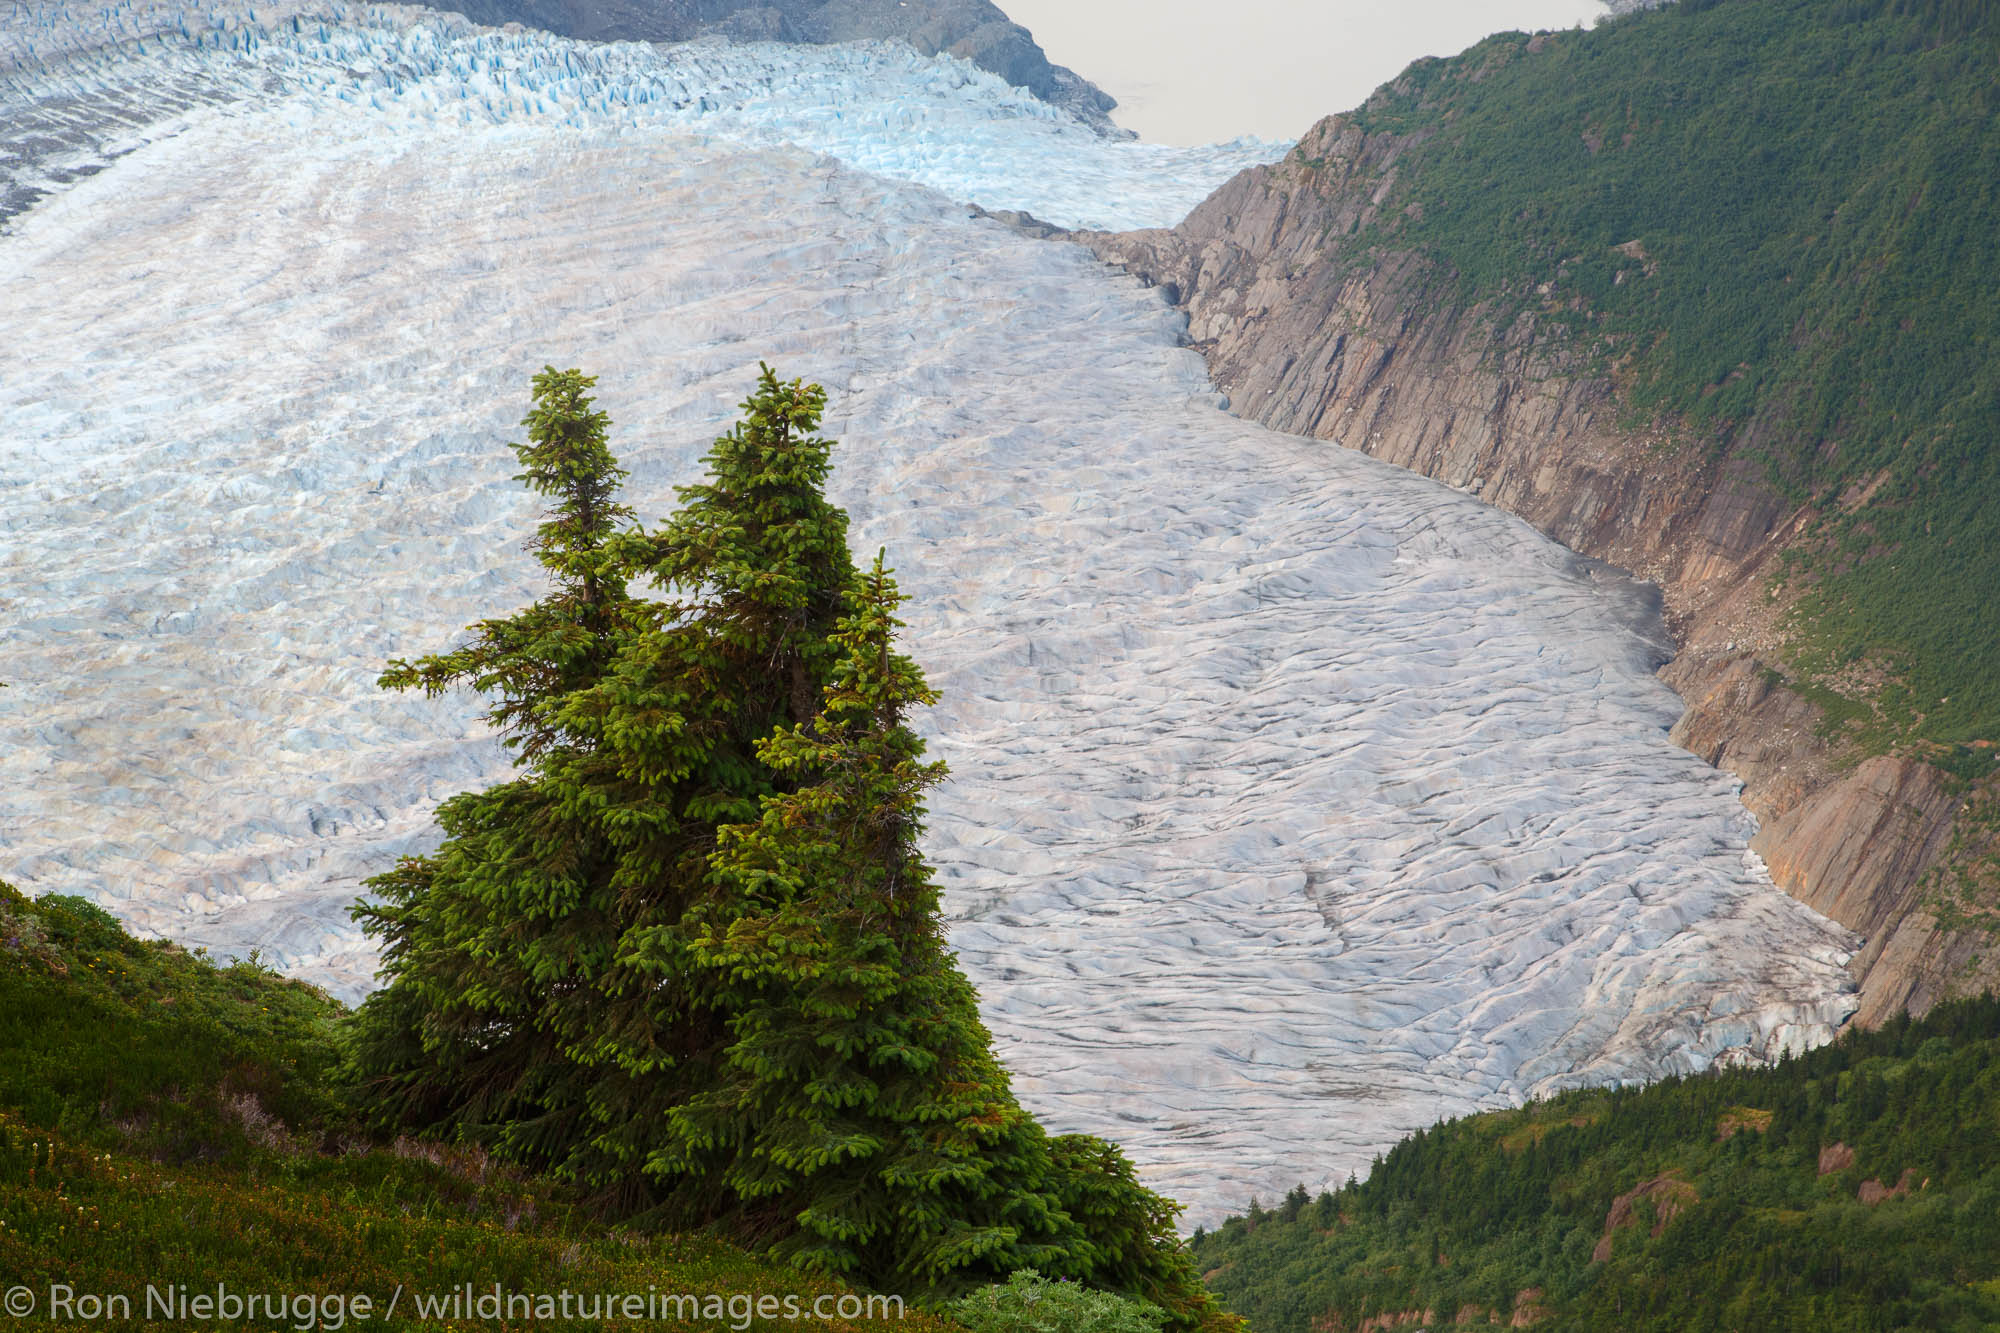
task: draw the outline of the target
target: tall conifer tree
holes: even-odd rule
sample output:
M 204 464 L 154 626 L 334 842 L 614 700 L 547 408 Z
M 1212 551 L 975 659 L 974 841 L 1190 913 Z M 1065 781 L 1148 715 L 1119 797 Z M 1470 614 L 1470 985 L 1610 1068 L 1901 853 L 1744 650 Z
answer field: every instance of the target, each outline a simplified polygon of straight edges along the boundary
M 977 1013 L 975 997 L 944 945 L 937 891 L 917 846 L 924 791 L 944 775 L 903 720 L 907 707 L 935 701 L 915 663 L 893 651 L 895 589 L 879 557 L 832 640 L 845 651 L 818 717 L 773 733 L 757 750 L 770 767 L 807 785 L 764 799 L 759 820 L 721 829 L 709 900 L 691 915 L 691 961 L 715 975 L 714 1004 L 727 1015 L 731 1039 L 716 1081 L 676 1108 L 653 1166 L 663 1175 L 713 1179 L 744 1201 L 770 1199 L 799 1230 L 781 1247 L 806 1263 L 914 1290 L 931 1290 L 971 1269 L 1001 1274 L 1022 1266 L 1064 1267 L 1086 1238 L 1062 1209 L 1044 1135 L 1014 1101 Z
M 679 490 L 682 508 L 657 532 L 629 529 L 588 376 L 547 369 L 537 378 L 521 479 L 552 502 L 531 546 L 555 583 L 550 595 L 508 618 L 480 622 L 466 648 L 389 667 L 384 685 L 434 692 L 465 684 L 498 696 L 488 714 L 518 752 L 520 778 L 440 806 L 444 845 L 371 882 L 380 899 L 356 913 L 384 943 L 384 984 L 353 1024 L 350 1071 L 383 1125 L 470 1138 L 586 1187 L 622 1212 L 674 1222 L 722 1221 L 804 1264 L 912 1294 L 944 1293 L 1027 1266 L 1143 1295 L 1174 1311 L 1178 1328 L 1225 1327 L 1172 1230 L 1173 1206 L 1141 1187 L 1115 1147 L 1080 1135 L 1053 1139 L 1015 1102 L 967 983 L 943 942 L 937 891 L 918 850 L 924 792 L 943 775 L 904 720 L 907 709 L 935 700 L 914 663 L 893 649 L 897 593 L 881 563 L 863 580 L 846 552 L 846 516 L 824 498 L 831 443 L 816 435 L 824 392 L 764 369 L 741 423 L 711 448 L 705 482 Z M 663 600 L 632 596 L 638 579 L 651 579 Z
M 721 1040 L 714 1011 L 692 990 L 681 917 L 702 892 L 717 825 L 753 815 L 775 776 L 756 756 L 755 743 L 816 700 L 834 658 L 828 638 L 854 579 L 842 512 L 823 498 L 831 444 L 814 433 L 825 398 L 818 386 L 780 382 L 767 366 L 739 424 L 710 449 L 707 481 L 678 490 L 683 508 L 656 534 L 617 527 L 630 513 L 612 501 L 620 477 L 579 371 L 538 374 L 521 479 L 553 503 L 530 547 L 555 580 L 552 594 L 512 617 L 480 623 L 468 648 L 389 667 L 382 684 L 436 693 L 462 684 L 500 696 L 487 714 L 519 752 L 523 778 L 440 806 L 445 845 L 370 883 L 383 900 L 358 914 L 383 941 L 387 986 L 366 1004 L 355 1029 L 353 1071 L 388 1118 L 471 1135 L 533 1165 L 579 1181 L 625 1209 L 659 1202 L 643 1171 L 653 1128 L 684 1086 L 699 1086 Z M 628 584 L 650 577 L 672 600 L 632 598 Z
M 394 1124 L 452 1127 L 541 1164 L 553 1163 L 582 1127 L 582 1104 L 564 1052 L 565 1025 L 551 1022 L 550 1009 L 589 990 L 593 955 L 601 956 L 613 924 L 599 880 L 612 852 L 605 836 L 564 799 L 595 761 L 588 739 L 565 727 L 561 711 L 576 694 L 598 682 L 616 659 L 619 644 L 646 621 L 650 609 L 628 596 L 624 571 L 609 557 L 608 540 L 630 513 L 614 500 L 622 476 L 605 442 L 607 416 L 592 410 L 591 377 L 550 367 L 534 377 L 528 444 L 512 446 L 524 469 L 516 478 L 552 502 L 528 547 L 555 585 L 547 596 L 512 616 L 478 623 L 467 646 L 415 662 L 395 660 L 381 678 L 386 687 L 438 694 L 463 684 L 497 697 L 487 714 L 532 776 L 447 800 L 436 813 L 446 841 L 433 855 L 404 859 L 395 870 L 370 882 L 379 900 L 355 913 L 383 943 L 385 987 L 362 1008 L 351 1038 L 351 1063 L 379 1116 Z

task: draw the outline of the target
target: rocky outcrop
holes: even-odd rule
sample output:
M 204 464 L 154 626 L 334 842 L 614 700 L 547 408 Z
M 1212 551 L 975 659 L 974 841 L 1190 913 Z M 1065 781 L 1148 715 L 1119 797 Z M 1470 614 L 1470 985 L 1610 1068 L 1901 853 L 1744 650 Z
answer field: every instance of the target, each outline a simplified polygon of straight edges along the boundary
M 1531 1327 L 1549 1317 L 1550 1312 L 1544 1303 L 1544 1292 L 1541 1287 L 1523 1289 L 1516 1296 L 1509 1324 L 1510 1328 L 1524 1328 Z
M 962 58 L 1055 105 L 1068 109 L 1106 133 L 1119 134 L 1107 118 L 1116 101 L 1068 68 L 1052 64 L 1027 30 L 1011 20 L 989 0 L 418 0 L 433 7 L 458 12 L 479 23 L 496 26 L 512 22 L 564 36 L 595 40 L 684 41 L 711 34 L 741 41 L 775 41 L 817 44 L 864 40 L 901 40 L 928 56 L 942 52 Z
M 1863 1204 L 1872 1207 L 1891 1199 L 1904 1197 L 1909 1194 L 1916 1179 L 1915 1168 L 1905 1168 L 1895 1186 L 1886 1186 L 1879 1180 L 1874 1179 L 1864 1180 L 1857 1189 L 1857 1200 Z
M 2000 981 L 2000 960 L 1983 935 L 1942 928 L 1928 905 L 1928 876 L 1946 853 L 1963 798 L 1933 767 L 1893 756 L 1848 766 L 1820 735 L 1820 710 L 1781 683 L 1779 623 L 1789 604 L 1771 591 L 1778 555 L 1804 534 L 1812 515 L 1768 486 L 1756 457 L 1776 422 L 1752 420 L 1727 445 L 1620 423 L 1618 372 L 1591 368 L 1546 328 L 1533 292 L 1512 309 L 1462 303 L 1455 280 L 1412 253 L 1350 252 L 1345 242 L 1376 220 L 1420 135 L 1366 134 L 1342 117 L 1319 123 L 1283 162 L 1238 175 L 1174 229 L 1076 238 L 1161 290 L 1188 314 L 1190 336 L 1235 412 L 1279 429 L 1334 441 L 1442 480 L 1520 515 L 1562 543 L 1658 582 L 1680 653 L 1662 672 L 1689 705 L 1673 739 L 1744 780 L 1744 799 L 1763 826 L 1754 844 L 1783 888 L 1867 938 L 1854 966 L 1862 991 L 1861 1021 L 1872 1022 Z
M 1655 1238 L 1659 1237 L 1676 1217 L 1699 1201 L 1698 1193 L 1693 1185 L 1670 1173 L 1647 1181 L 1616 1197 L 1608 1211 L 1602 1234 L 1593 1249 L 1592 1262 L 1601 1264 L 1612 1256 L 1617 1231 L 1635 1221 L 1636 1206 L 1643 1201 L 1651 1205 L 1653 1222 L 1649 1234 Z

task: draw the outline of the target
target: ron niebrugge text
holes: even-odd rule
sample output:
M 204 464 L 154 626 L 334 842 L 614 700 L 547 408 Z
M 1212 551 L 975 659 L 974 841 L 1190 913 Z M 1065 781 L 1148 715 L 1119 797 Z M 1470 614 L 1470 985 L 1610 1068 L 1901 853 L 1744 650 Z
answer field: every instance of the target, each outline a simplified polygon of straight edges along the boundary
M 416 1293 L 399 1286 L 384 1299 L 364 1294 L 240 1291 L 221 1283 L 205 1289 L 176 1284 L 146 1286 L 138 1295 L 89 1291 L 53 1283 L 43 1293 L 22 1285 L 7 1289 L 0 1310 L 16 1319 L 85 1322 L 140 1319 L 194 1325 L 224 1325 L 256 1321 L 330 1333 L 354 1323 L 386 1322 L 398 1316 L 429 1320 L 492 1321 L 504 1320 L 559 1321 L 622 1319 L 637 1321 L 709 1321 L 742 1333 L 756 1319 L 807 1323 L 834 1319 L 900 1321 L 906 1308 L 902 1296 L 847 1293 L 779 1294 L 640 1292 L 521 1292 L 469 1284 L 445 1292 Z

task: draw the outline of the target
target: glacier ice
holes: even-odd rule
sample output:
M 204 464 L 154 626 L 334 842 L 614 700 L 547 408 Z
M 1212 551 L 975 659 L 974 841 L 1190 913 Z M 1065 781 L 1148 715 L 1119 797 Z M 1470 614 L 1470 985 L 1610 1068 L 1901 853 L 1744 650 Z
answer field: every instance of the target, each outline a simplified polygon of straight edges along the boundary
M 21 203 L 152 138 L 182 131 L 190 107 L 237 108 L 302 95 L 293 123 L 301 132 L 336 108 L 367 115 L 372 134 L 433 133 L 442 125 L 505 124 L 527 132 L 566 128 L 645 135 L 677 130 L 727 137 L 740 144 L 792 145 L 836 156 L 850 166 L 925 184 L 958 198 L 1030 212 L 1063 226 L 1120 229 L 1172 224 L 1233 173 L 1281 155 L 1289 146 L 1251 139 L 1195 149 L 1104 139 L 1067 113 L 959 59 L 923 57 L 898 42 L 809 47 L 706 41 L 677 45 L 572 42 L 535 32 L 482 30 L 456 15 L 404 6 L 308 6 L 292 0 L 248 10 L 195 10 L 163 0 L 116 0 L 111 4 L 30 4 L 0 24 L 0 134 L 13 193 Z
M 0 240 L 0 717 L 0 873 L 31 890 L 86 893 L 143 930 L 274 962 L 354 999 L 374 964 L 344 913 L 360 878 L 429 843 L 435 802 L 506 771 L 473 697 L 418 700 L 373 687 L 384 659 L 444 647 L 462 624 L 534 596 L 530 500 L 509 480 L 528 377 L 547 361 L 598 372 L 635 507 L 657 520 L 766 360 L 830 388 L 836 498 L 853 514 L 856 550 L 885 545 L 911 598 L 909 646 L 946 696 L 923 725 L 955 776 L 934 801 L 928 848 L 946 885 L 954 940 L 1024 1099 L 1055 1128 L 1109 1135 L 1202 1223 L 1255 1194 L 1341 1179 L 1414 1126 L 1579 1082 L 1644 1078 L 1821 1042 L 1853 1008 L 1845 934 L 1768 884 L 1731 782 L 1666 741 L 1678 703 L 1651 673 L 1660 651 L 1647 590 L 1576 559 L 1515 520 L 1424 478 L 1227 416 L 1164 304 L 1081 253 L 966 216 L 963 201 L 1106 225 L 1162 224 L 1268 144 L 1183 152 L 1101 140 L 985 75 L 892 48 L 594 47 L 390 8 L 264 7 L 202 16 L 133 1 L 9 11 L 0 95 L 22 203 Z

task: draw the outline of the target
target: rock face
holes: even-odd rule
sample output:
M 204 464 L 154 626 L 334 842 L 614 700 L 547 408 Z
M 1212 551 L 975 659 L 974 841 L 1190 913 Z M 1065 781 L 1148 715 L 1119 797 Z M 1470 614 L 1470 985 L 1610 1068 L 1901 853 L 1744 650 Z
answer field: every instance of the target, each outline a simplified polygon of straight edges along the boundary
M 1635 1222 L 1636 1205 L 1642 1201 L 1650 1203 L 1654 1221 L 1649 1233 L 1657 1239 L 1676 1217 L 1700 1200 L 1693 1185 L 1668 1173 L 1645 1182 L 1617 1196 L 1609 1209 L 1602 1234 L 1593 1249 L 1592 1262 L 1603 1263 L 1612 1256 L 1617 1230 Z
M 1754 843 L 1781 887 L 1868 938 L 1855 964 L 1867 1023 L 1993 984 L 2000 970 L 1976 936 L 1941 929 L 1929 909 L 1926 877 L 1947 850 L 1962 799 L 1933 767 L 1888 756 L 1843 769 L 1818 733 L 1819 709 L 1782 685 L 1773 671 L 1785 602 L 1770 591 L 1776 559 L 1808 517 L 1766 486 L 1752 457 L 1776 424 L 1753 420 L 1728 449 L 1620 425 L 1615 380 L 1593 373 L 1525 313 L 1503 325 L 1493 308 L 1461 304 L 1450 279 L 1413 254 L 1348 256 L 1342 242 L 1373 220 L 1418 138 L 1363 131 L 1334 116 L 1319 123 L 1285 161 L 1239 174 L 1174 229 L 1077 236 L 1103 258 L 1158 286 L 1188 314 L 1190 335 L 1235 411 L 1276 428 L 1330 440 L 1437 478 L 1520 515 L 1569 547 L 1659 582 L 1680 653 L 1661 673 L 1687 703 L 1675 741 L 1744 780 L 1744 799 L 1763 824 Z
M 927 55 L 942 52 L 961 57 L 1050 103 L 1068 109 L 1104 131 L 1117 134 L 1107 116 L 1117 102 L 1068 68 L 1052 64 L 1027 31 L 987 0 L 709 0 L 419 0 L 431 7 L 455 11 L 491 27 L 514 23 L 564 36 L 595 40 L 683 41 L 714 34 L 740 41 L 773 41 L 815 44 L 876 39 L 905 41 Z

